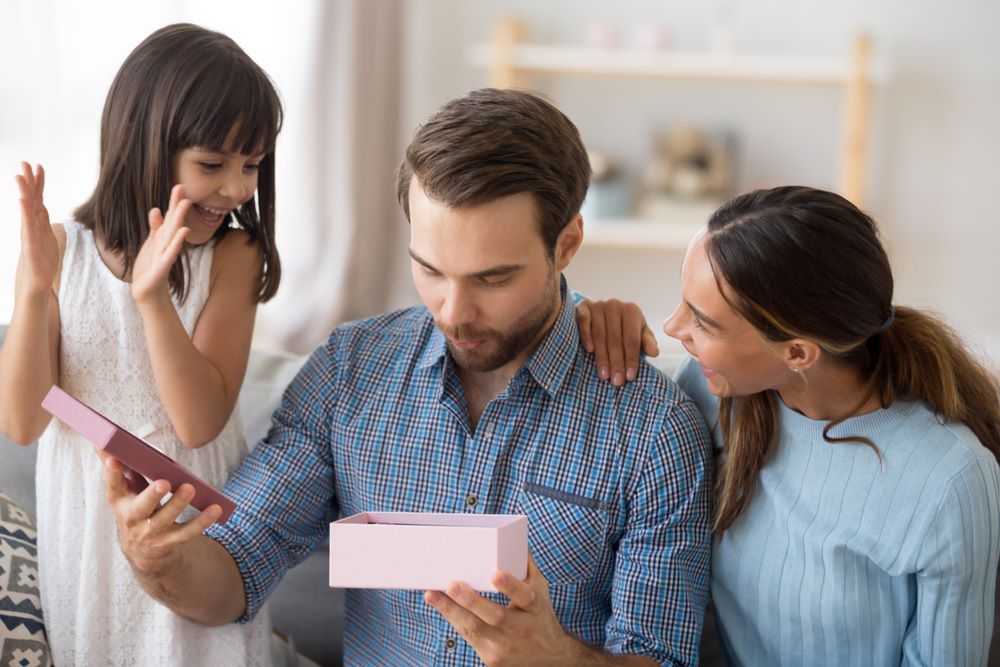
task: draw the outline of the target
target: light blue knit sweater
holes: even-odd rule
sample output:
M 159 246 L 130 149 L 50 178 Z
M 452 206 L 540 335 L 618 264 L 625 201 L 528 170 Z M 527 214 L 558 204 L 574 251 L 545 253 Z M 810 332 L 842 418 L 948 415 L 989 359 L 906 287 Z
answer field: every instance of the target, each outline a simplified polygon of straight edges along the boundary
M 883 454 L 884 468 L 870 448 L 861 444 L 830 444 L 821 438 L 825 422 L 811 420 L 780 403 L 780 443 L 761 471 L 753 500 L 742 516 L 714 543 L 712 573 L 712 597 L 724 646 L 732 664 L 741 666 L 788 665 L 886 666 L 890 665 L 985 666 L 994 619 L 994 592 L 1000 548 L 1000 470 L 994 458 L 964 424 L 942 424 L 924 404 L 899 401 L 891 407 L 845 421 L 830 432 L 832 436 L 863 435 L 871 439 Z M 677 382 L 695 401 L 718 440 L 718 400 L 709 392 L 698 364 L 688 359 L 677 371 Z

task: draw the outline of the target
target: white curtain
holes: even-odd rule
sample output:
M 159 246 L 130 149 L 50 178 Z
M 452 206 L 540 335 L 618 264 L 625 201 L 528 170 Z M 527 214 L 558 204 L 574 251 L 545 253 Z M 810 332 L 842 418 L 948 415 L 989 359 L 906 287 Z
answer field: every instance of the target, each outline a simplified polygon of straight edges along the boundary
M 335 324 L 381 312 L 386 306 L 393 267 L 387 260 L 405 228 L 395 197 L 394 172 L 401 156 L 400 115 L 402 9 L 399 0 L 338 0 L 320 3 L 313 32 L 298 37 L 312 42 L 304 100 L 286 99 L 286 106 L 303 105 L 301 121 L 283 138 L 278 160 L 278 245 L 283 261 L 283 280 L 277 297 L 261 309 L 257 341 L 305 354 L 325 339 Z

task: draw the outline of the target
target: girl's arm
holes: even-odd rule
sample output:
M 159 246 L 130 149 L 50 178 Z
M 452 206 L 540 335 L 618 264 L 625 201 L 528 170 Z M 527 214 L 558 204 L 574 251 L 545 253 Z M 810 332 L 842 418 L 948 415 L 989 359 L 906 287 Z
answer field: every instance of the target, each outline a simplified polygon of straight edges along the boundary
M 0 352 L 0 430 L 16 443 L 27 446 L 37 440 L 49 423 L 50 415 L 41 408 L 41 401 L 52 385 L 58 382 L 59 314 L 55 293 L 65 241 L 65 234 L 61 226 L 52 226 L 43 202 L 44 172 L 40 164 L 33 173 L 28 163 L 22 163 L 22 174 L 15 177 L 20 191 L 21 223 L 21 249 L 16 271 L 14 312 Z
M 264 261 L 258 247 L 247 242 L 248 236 L 243 231 L 232 231 L 215 247 L 211 275 L 210 295 L 190 338 L 185 331 L 170 297 L 166 279 L 170 267 L 182 248 L 188 230 L 181 225 L 191 202 L 183 197 L 183 188 L 177 185 L 172 192 L 170 207 L 165 220 L 155 208 L 150 214 L 150 236 L 137 257 L 133 271 L 132 292 L 143 319 L 145 336 L 157 389 L 180 440 L 186 447 L 197 448 L 214 440 L 222 430 L 235 407 L 247 365 L 256 310 L 255 294 Z
M 599 376 L 602 380 L 610 380 L 616 386 L 621 386 L 627 381 L 634 380 L 639 367 L 640 351 L 649 356 L 657 356 L 659 350 L 654 334 L 647 325 L 644 316 L 636 304 L 612 299 L 607 301 L 595 301 L 583 300 L 577 306 L 577 319 L 581 342 L 586 350 L 594 354 Z

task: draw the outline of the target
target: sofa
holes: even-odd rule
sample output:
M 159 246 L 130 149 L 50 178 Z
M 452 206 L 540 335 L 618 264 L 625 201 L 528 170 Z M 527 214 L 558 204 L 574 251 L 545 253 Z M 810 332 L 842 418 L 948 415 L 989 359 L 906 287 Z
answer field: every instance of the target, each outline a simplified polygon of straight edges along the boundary
M 344 613 L 344 590 L 328 588 L 328 547 L 324 545 L 285 575 L 270 599 L 270 612 L 274 628 L 290 640 L 291 645 L 302 655 L 325 667 L 336 667 L 342 663 L 342 633 Z M 243 419 L 248 441 L 253 446 L 266 434 L 272 413 L 280 400 L 283 391 L 304 362 L 306 358 L 275 351 L 253 349 L 238 406 Z M 35 447 L 18 447 L 0 434 L 0 494 L 6 494 L 33 519 L 35 513 L 34 472 Z M 713 614 L 710 608 L 706 616 L 701 645 L 701 664 L 705 667 L 721 667 L 725 662 L 717 637 Z M 1000 667 L 1000 627 L 994 626 L 994 637 L 988 665 Z M 669 372 L 677 360 L 668 358 L 652 360 L 665 372 Z M 1000 593 L 996 599 L 996 617 L 1000 619 Z M 6 326 L 0 324 L 0 344 L 6 331 Z
M 269 601 L 273 627 L 288 639 L 297 651 L 322 666 L 341 665 L 344 590 L 328 588 L 328 549 L 324 546 L 286 574 Z M 252 446 L 266 433 L 272 413 L 277 406 L 282 392 L 304 362 L 304 358 L 280 352 L 254 349 L 251 355 L 238 406 L 244 422 L 248 441 Z M 5 494 L 33 520 L 35 514 L 35 496 L 34 483 L 36 447 L 19 447 L 0 433 L 0 493 Z M 6 332 L 6 326 L 0 324 L 0 344 Z

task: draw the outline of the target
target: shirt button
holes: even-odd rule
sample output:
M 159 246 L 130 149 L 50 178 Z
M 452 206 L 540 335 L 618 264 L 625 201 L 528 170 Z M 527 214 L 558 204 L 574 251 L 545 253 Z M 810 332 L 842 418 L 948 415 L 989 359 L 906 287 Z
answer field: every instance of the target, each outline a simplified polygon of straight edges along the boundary
M 446 649 L 450 651 L 454 650 L 457 645 L 457 641 L 453 638 L 448 638 L 445 643 Z
M 473 494 L 469 494 L 466 498 L 466 504 L 470 507 L 475 507 L 478 502 L 477 496 Z

